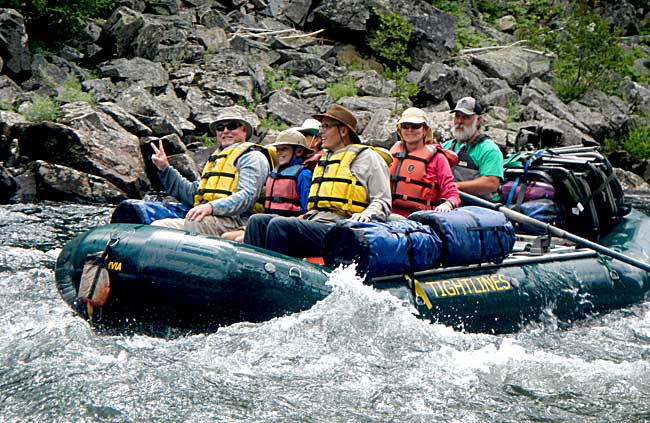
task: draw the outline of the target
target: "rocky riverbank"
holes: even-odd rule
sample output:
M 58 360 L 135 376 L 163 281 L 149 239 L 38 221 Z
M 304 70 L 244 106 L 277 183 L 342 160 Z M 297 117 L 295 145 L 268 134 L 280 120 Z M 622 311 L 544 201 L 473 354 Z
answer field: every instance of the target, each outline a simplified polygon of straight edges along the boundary
M 323 111 L 335 101 L 353 110 L 359 119 L 361 136 L 366 143 L 388 147 L 396 140 L 394 130 L 399 108 L 411 104 L 428 110 L 440 139 L 448 139 L 451 120 L 450 108 L 461 96 L 477 96 L 488 109 L 487 133 L 507 152 L 528 145 L 537 146 L 596 145 L 627 132 L 633 113 L 650 112 L 650 86 L 627 80 L 621 98 L 592 89 L 582 99 L 565 104 L 554 93 L 549 83 L 553 77 L 553 56 L 516 43 L 506 24 L 490 33 L 503 47 L 454 52 L 455 30 L 453 17 L 423 0 L 399 0 L 385 4 L 378 0 L 359 0 L 153 1 L 127 0 L 106 21 L 93 21 L 78 38 L 55 53 L 31 53 L 22 15 L 11 9 L 0 9 L 0 202 L 17 202 L 43 200 L 115 203 L 127 198 L 138 198 L 160 187 L 149 159 L 151 141 L 163 140 L 173 165 L 194 179 L 214 146 L 206 146 L 208 126 L 222 107 L 239 105 L 256 125 L 254 139 L 265 144 L 272 141 L 277 128 L 299 125 L 307 116 Z M 417 84 L 420 92 L 407 103 L 398 104 L 394 92 L 396 81 L 385 78 L 382 65 L 359 53 L 368 53 L 368 35 L 377 25 L 380 11 L 400 13 L 414 28 L 409 53 L 411 70 L 405 80 Z M 620 152 L 610 157 L 627 189 L 644 189 L 650 178 L 649 163 Z M 57 100 L 52 120 L 27 119 L 42 99 Z M 337 96 L 336 87 L 347 87 L 354 95 Z

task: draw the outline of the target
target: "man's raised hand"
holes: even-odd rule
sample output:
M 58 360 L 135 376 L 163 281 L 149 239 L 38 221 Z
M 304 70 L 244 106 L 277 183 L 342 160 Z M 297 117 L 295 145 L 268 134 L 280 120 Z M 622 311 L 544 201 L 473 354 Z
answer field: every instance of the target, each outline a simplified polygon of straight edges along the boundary
M 163 141 L 160 139 L 157 147 L 154 142 L 151 142 L 150 145 L 154 151 L 154 154 L 152 154 L 151 159 L 153 163 L 160 172 L 169 166 L 169 162 L 163 146 Z

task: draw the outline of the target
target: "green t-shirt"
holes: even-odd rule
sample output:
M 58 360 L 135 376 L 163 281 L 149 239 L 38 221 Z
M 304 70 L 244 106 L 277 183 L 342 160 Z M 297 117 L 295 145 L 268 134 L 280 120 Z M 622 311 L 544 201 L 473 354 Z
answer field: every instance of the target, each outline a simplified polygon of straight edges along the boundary
M 488 138 L 481 142 L 476 144 L 470 145 L 467 150 L 470 157 L 476 165 L 480 176 L 497 176 L 502 182 L 504 179 L 503 155 L 494 141 Z M 443 143 L 443 148 L 447 149 L 451 149 L 454 141 L 453 139 Z M 463 144 L 457 142 L 453 151 L 456 153 L 460 150 Z

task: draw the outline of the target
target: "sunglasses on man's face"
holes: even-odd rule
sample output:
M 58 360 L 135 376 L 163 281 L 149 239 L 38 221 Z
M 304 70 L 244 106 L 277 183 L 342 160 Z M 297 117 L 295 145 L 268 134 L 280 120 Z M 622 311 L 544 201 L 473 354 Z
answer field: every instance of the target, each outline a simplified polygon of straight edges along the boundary
M 400 124 L 400 126 L 401 129 L 419 129 L 423 127 L 423 124 L 421 123 L 404 123 Z
M 220 123 L 215 125 L 215 129 L 220 132 L 223 131 L 227 128 L 228 130 L 233 131 L 243 126 L 241 123 L 237 122 L 230 122 L 226 123 Z

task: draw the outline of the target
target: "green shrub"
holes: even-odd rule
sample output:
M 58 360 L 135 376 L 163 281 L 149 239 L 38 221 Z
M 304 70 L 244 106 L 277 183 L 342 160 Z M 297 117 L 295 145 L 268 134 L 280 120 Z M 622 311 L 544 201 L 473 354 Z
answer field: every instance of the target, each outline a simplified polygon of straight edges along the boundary
M 612 32 L 605 20 L 593 12 L 576 6 L 573 13 L 569 13 L 562 31 L 549 32 L 546 42 L 557 54 L 555 65 L 556 81 L 554 86 L 559 97 L 566 102 L 580 98 L 594 84 L 604 81 L 603 77 L 610 71 L 619 70 L 622 62 L 622 51 L 617 38 L 618 31 Z
M 295 90 L 297 86 L 296 82 L 290 79 L 292 75 L 287 71 L 268 69 L 264 71 L 266 80 L 269 90 L 273 91 L 281 89 L 287 87 L 293 90 Z
M 192 138 L 195 140 L 199 142 L 203 145 L 209 147 L 214 146 L 218 144 L 217 137 L 213 136 L 208 133 L 203 133 L 205 134 L 196 135 Z
M 402 16 L 396 13 L 380 13 L 379 16 L 380 21 L 379 28 L 371 32 L 370 41 L 370 46 L 378 52 L 379 58 L 385 60 L 389 66 L 383 75 L 388 79 L 394 80 L 395 84 L 395 88 L 391 94 L 396 100 L 394 112 L 399 112 L 408 102 L 410 98 L 419 92 L 419 86 L 406 80 L 409 70 L 407 66 L 411 61 L 411 58 L 407 55 L 410 41 L 414 30 L 414 26 Z
M 90 93 L 83 92 L 81 83 L 75 78 L 70 78 L 62 84 L 62 88 L 57 96 L 57 100 L 63 103 L 68 103 L 80 101 L 92 104 L 96 103 L 93 97 Z
M 48 97 L 35 96 L 27 106 L 21 113 L 28 121 L 35 122 L 39 122 L 46 121 L 55 122 L 59 120 L 61 116 L 61 112 L 60 105 L 55 101 Z
M 273 119 L 268 118 L 264 118 L 260 120 L 260 129 L 264 131 L 269 130 L 278 130 L 280 131 L 289 128 L 289 127 L 290 126 L 283 122 Z
M 412 24 L 401 15 L 396 13 L 379 13 L 379 28 L 371 31 L 370 40 L 370 47 L 378 53 L 379 58 L 384 60 L 393 65 L 402 65 L 411 61 L 408 55 L 408 44 L 411 39 L 414 28 Z
M 390 95 L 395 98 L 395 103 L 394 112 L 400 114 L 401 114 L 408 105 L 410 98 L 418 94 L 419 90 L 419 86 L 415 83 L 407 81 L 408 69 L 405 67 L 401 67 L 393 71 L 389 69 L 386 71 L 385 75 L 388 79 L 392 79 L 395 83 L 395 87 Z
M 336 101 L 343 97 L 350 96 L 356 96 L 358 92 L 354 84 L 354 80 L 350 79 L 346 79 L 342 81 L 330 84 L 329 84 L 325 90 L 326 93 Z
M 624 150 L 635 156 L 645 159 L 650 159 L 650 113 L 646 113 L 635 117 L 628 133 L 623 139 L 622 143 Z
M 441 10 L 454 16 L 455 20 L 455 29 L 456 37 L 454 47 L 456 51 L 471 47 L 480 47 L 487 43 L 488 38 L 475 30 L 470 17 L 471 12 L 465 3 L 466 2 L 449 0 L 432 0 L 432 5 Z
M 626 135 L 616 140 L 606 139 L 604 143 L 604 152 L 608 153 L 622 149 L 634 156 L 644 159 L 650 159 L 650 112 L 647 112 L 634 117 L 629 131 Z
M 97 17 L 106 17 L 111 13 L 114 7 L 113 0 L 4 0 L 4 7 L 9 7 L 18 10 L 23 16 L 28 34 L 32 43 L 50 45 L 57 41 L 62 42 L 75 36 L 81 30 L 86 19 Z

